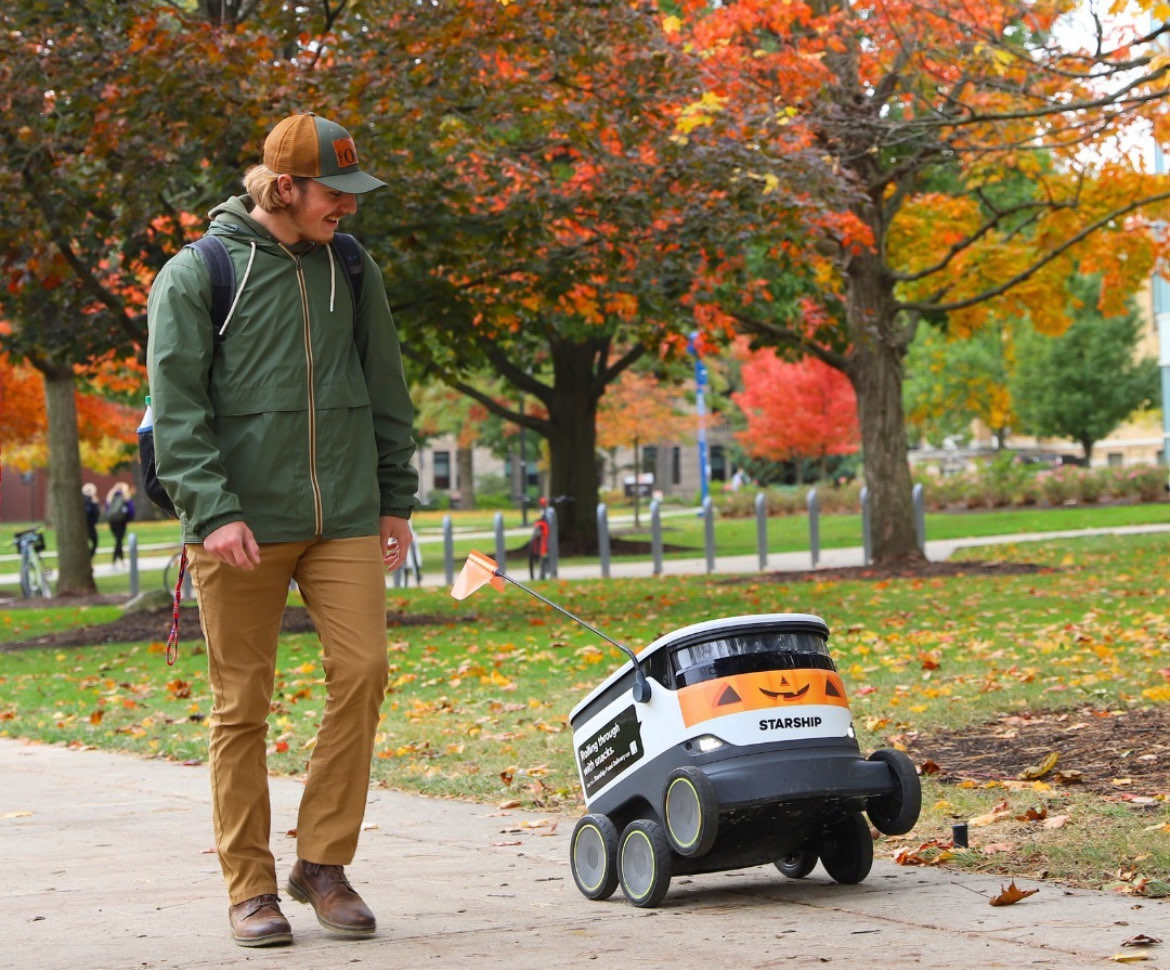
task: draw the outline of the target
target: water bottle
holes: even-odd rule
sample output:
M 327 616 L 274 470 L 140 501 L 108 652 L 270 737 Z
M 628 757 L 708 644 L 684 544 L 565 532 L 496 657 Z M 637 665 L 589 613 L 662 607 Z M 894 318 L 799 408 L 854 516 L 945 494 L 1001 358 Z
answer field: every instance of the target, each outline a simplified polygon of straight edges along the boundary
M 158 480 L 155 462 L 155 452 L 153 434 L 153 414 L 151 404 L 151 397 L 146 397 L 146 408 L 137 431 L 139 447 L 139 456 L 142 472 L 143 487 L 151 501 L 163 512 L 172 516 L 176 516 L 174 505 Z
M 146 408 L 137 430 L 139 435 L 145 432 L 150 433 L 153 429 L 153 415 L 150 396 L 145 396 Z

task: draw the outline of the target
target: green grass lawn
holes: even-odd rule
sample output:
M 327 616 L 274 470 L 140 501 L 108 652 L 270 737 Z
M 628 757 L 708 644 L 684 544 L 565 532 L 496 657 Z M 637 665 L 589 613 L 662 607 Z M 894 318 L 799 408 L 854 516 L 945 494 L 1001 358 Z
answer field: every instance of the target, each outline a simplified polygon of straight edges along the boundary
M 976 726 L 1007 713 L 1046 709 L 1117 709 L 1170 702 L 1167 535 L 1153 534 L 1006 545 L 965 552 L 970 558 L 1022 561 L 1051 569 L 1014 575 L 801 582 L 764 574 L 540 583 L 540 592 L 620 641 L 638 649 L 664 632 L 707 618 L 753 612 L 793 611 L 819 613 L 833 630 L 829 644 L 846 684 L 863 750 L 895 744 L 907 734 Z M 391 627 L 388 644 L 392 678 L 375 749 L 375 783 L 425 793 L 576 813 L 582 806 L 566 716 L 580 699 L 623 661 L 619 650 L 512 586 L 501 594 L 487 588 L 463 603 L 436 589 L 392 590 L 389 608 L 434 617 L 432 625 Z M 58 743 L 93 745 L 182 760 L 204 758 L 209 697 L 203 651 L 187 642 L 175 667 L 165 665 L 161 642 L 0 653 L 0 735 Z M 925 778 L 924 815 L 911 840 L 943 837 L 954 813 L 980 814 L 1004 798 L 1072 812 L 1075 820 L 1034 851 L 1035 868 L 1088 886 L 1108 882 L 1098 859 L 1137 859 L 1170 892 L 1170 842 L 1149 836 L 1150 825 L 1170 825 L 1165 792 L 1140 816 L 1115 803 L 1103 807 L 1056 789 L 961 791 Z M 270 741 L 271 768 L 279 773 L 301 773 L 312 750 L 323 702 L 323 675 L 313 634 L 282 639 Z M 116 607 L 0 611 L 0 641 L 112 617 Z

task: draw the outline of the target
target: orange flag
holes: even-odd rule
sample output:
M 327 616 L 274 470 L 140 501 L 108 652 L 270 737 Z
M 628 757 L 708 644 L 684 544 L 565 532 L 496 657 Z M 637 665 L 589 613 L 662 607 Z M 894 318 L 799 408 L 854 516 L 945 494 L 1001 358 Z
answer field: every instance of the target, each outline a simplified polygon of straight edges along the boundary
M 499 575 L 496 560 L 473 549 L 469 554 L 464 566 L 454 581 L 450 594 L 457 600 L 463 600 L 488 582 L 499 591 L 503 591 L 505 584 L 503 577 Z

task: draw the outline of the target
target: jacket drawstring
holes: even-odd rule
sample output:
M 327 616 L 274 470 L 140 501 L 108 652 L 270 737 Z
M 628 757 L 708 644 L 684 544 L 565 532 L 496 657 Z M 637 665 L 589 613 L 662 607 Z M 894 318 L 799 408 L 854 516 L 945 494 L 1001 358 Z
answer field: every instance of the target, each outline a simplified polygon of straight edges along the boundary
M 253 265 L 257 248 L 256 244 L 253 240 L 250 244 L 250 252 L 249 257 L 242 280 L 234 296 L 232 303 L 221 327 L 218 332 L 219 337 L 224 334 L 233 315 L 248 281 Z
M 330 245 L 325 247 L 329 257 L 330 271 L 330 300 L 329 305 L 330 313 L 334 313 L 336 286 L 336 268 L 333 253 L 333 247 Z

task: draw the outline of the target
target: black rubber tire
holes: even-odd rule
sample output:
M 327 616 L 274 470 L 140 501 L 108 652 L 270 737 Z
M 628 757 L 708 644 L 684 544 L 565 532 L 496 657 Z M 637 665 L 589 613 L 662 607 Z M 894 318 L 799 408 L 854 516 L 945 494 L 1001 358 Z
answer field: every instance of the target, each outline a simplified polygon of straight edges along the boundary
M 581 893 L 590 900 L 599 901 L 607 899 L 613 894 L 619 883 L 617 868 L 617 854 L 619 834 L 615 826 L 607 816 L 599 814 L 590 814 L 579 819 L 573 831 L 570 846 L 570 862 L 574 880 Z
M 662 816 L 667 837 L 673 850 L 683 857 L 697 857 L 706 854 L 715 843 L 718 831 L 718 800 L 713 784 L 702 770 L 694 766 L 683 766 L 672 771 L 665 782 L 662 800 Z
M 623 892 L 630 903 L 639 908 L 657 907 L 667 895 L 673 870 L 673 854 L 662 826 L 652 819 L 636 819 L 628 824 L 622 834 L 618 854 L 619 879 Z
M 854 813 L 823 832 L 820 851 L 821 862 L 828 875 L 839 884 L 858 884 L 867 877 L 872 867 L 873 857 L 873 842 L 868 821 L 862 813 Z
M 918 820 L 921 810 L 921 783 L 913 763 L 905 753 L 895 749 L 880 749 L 873 752 L 867 760 L 887 763 L 894 776 L 896 786 L 893 792 L 867 799 L 866 812 L 874 827 L 880 832 L 887 835 L 902 835 L 910 832 Z
M 792 879 L 801 879 L 810 874 L 817 864 L 819 856 L 812 848 L 803 847 L 774 861 L 775 867 L 786 877 Z

